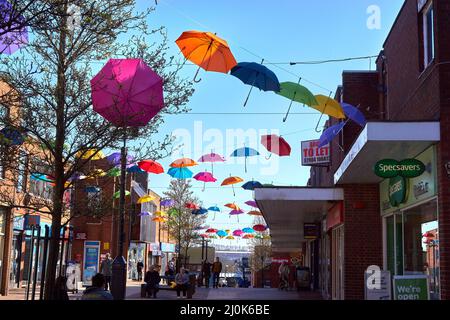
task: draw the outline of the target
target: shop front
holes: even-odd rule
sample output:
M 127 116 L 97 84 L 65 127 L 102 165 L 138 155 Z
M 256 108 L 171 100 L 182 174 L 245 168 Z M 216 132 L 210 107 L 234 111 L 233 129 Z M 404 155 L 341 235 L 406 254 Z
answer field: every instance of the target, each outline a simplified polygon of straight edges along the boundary
M 324 250 L 322 254 L 323 258 L 327 260 L 325 264 L 324 262 L 322 274 L 325 278 L 322 289 L 323 295 L 324 297 L 328 297 L 334 300 L 340 300 L 344 299 L 344 228 L 343 202 L 338 202 L 328 211 L 325 223 L 325 233 L 323 241 L 322 240 Z
M 420 176 L 413 178 L 407 178 L 397 177 L 384 180 L 380 185 L 380 206 L 383 219 L 384 251 L 384 269 L 390 271 L 393 276 L 411 276 L 424 275 L 428 276 L 430 295 L 430 299 L 439 299 L 440 295 L 439 248 L 438 198 L 436 164 L 436 148 L 432 146 L 416 157 L 424 166 L 425 170 Z
M 137 242 L 131 242 L 129 246 L 127 264 L 128 262 L 128 279 L 133 280 L 139 280 L 139 276 L 137 268 L 137 264 L 140 262 L 144 264 L 144 268 L 145 266 L 146 244 L 147 243 Z

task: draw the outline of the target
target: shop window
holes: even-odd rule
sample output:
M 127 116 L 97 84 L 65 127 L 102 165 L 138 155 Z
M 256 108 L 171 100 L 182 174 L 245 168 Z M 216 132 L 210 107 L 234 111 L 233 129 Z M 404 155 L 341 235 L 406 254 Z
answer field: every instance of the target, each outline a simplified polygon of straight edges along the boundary
M 393 274 L 395 274 L 395 229 L 394 216 L 389 216 L 391 217 L 386 218 L 386 256 L 387 270 L 391 272 Z

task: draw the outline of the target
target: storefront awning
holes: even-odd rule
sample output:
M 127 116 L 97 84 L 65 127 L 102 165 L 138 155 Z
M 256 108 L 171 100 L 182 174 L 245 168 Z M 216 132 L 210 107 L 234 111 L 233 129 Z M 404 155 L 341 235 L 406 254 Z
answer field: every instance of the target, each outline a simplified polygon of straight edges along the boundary
M 335 173 L 334 178 L 335 184 L 354 184 L 377 183 L 381 182 L 382 178 L 377 177 L 374 173 L 373 167 L 379 160 L 388 159 L 402 160 L 415 157 L 433 144 L 440 141 L 440 122 L 373 122 L 368 123 L 357 139 L 338 169 Z
M 276 252 L 292 252 L 299 251 L 305 241 L 303 232 L 304 223 L 310 223 L 319 222 L 322 217 L 326 214 L 328 209 L 337 201 L 343 201 L 343 190 L 338 188 L 311 188 L 291 187 L 287 188 L 279 187 L 272 187 L 268 188 L 255 189 L 255 199 L 270 229 L 270 233 L 272 237 L 272 250 Z

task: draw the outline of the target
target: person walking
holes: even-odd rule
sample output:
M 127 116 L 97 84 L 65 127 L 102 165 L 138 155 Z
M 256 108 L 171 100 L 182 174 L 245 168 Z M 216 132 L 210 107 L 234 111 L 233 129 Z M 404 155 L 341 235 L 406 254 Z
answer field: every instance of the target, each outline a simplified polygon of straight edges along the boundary
M 205 260 L 202 267 L 202 274 L 204 281 L 206 289 L 207 288 L 209 288 L 210 279 L 211 275 L 211 264 L 207 261 L 209 260 Z
M 144 265 L 142 261 L 143 260 L 139 260 L 137 264 L 137 271 L 138 277 L 138 281 L 142 281 L 142 271 L 144 267 Z
M 113 297 L 109 291 L 105 290 L 104 289 L 106 280 L 104 275 L 100 273 L 97 273 L 96 275 L 92 277 L 92 286 L 86 289 L 83 294 L 81 298 L 81 300 L 113 300 Z
M 156 295 L 159 290 L 159 284 L 161 280 L 158 267 L 156 266 L 151 266 L 148 271 L 145 275 L 144 281 L 146 282 L 146 286 L 147 292 L 149 297 L 152 297 L 156 299 L 157 297 Z
M 183 297 L 186 298 L 187 291 L 189 284 L 189 278 L 187 274 L 186 273 L 184 268 L 180 268 L 180 272 L 176 274 L 175 279 L 177 295 L 178 300 L 179 299 L 181 298 L 180 296 L 181 290 L 183 293 Z
M 283 290 L 284 289 L 288 290 L 289 288 L 289 275 L 290 271 L 288 265 L 284 262 L 282 262 L 278 270 L 280 281 L 279 289 Z
M 109 253 L 108 252 L 105 256 L 105 258 L 102 262 L 100 266 L 100 273 L 104 276 L 105 280 L 105 285 L 104 290 L 106 291 L 110 289 L 111 283 L 112 269 L 113 259 L 111 258 Z
M 220 274 L 222 270 L 222 264 L 220 261 L 219 257 L 216 257 L 216 261 L 214 262 L 212 266 L 213 278 L 213 288 L 218 288 L 219 284 Z

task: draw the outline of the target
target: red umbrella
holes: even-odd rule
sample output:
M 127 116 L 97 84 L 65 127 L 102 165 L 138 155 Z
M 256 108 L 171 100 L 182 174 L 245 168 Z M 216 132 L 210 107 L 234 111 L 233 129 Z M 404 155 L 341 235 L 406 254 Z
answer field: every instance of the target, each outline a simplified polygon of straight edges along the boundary
M 290 156 L 291 152 L 291 147 L 287 141 L 283 138 L 277 135 L 273 134 L 271 135 L 263 135 L 261 138 L 261 144 L 270 152 L 276 154 L 280 156 Z
M 207 232 L 204 233 L 211 233 L 216 234 L 214 233 L 218 232 L 218 230 L 213 228 L 211 228 L 205 231 Z
M 95 111 L 116 126 L 121 127 L 138 127 L 147 125 L 150 120 L 164 107 L 163 88 L 163 79 L 149 67 L 145 63 L 142 59 L 110 59 L 97 75 L 91 80 L 92 94 L 92 100 Z
M 138 162 L 138 167 L 143 170 L 149 173 L 159 174 L 164 173 L 164 169 L 161 164 L 157 163 L 156 161 L 150 160 L 145 160 Z
M 259 224 L 254 226 L 253 225 L 253 229 L 258 232 L 263 232 L 267 230 L 267 227 L 264 225 Z
M 185 204 L 185 207 L 189 209 L 196 210 L 200 208 L 199 206 L 191 202 L 189 202 Z

